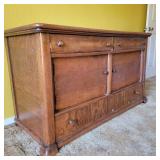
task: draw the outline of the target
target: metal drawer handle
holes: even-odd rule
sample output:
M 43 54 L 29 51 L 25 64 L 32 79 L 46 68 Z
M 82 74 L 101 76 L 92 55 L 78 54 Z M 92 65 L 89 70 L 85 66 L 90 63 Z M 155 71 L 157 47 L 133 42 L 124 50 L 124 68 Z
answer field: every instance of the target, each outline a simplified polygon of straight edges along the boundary
M 64 42 L 60 40 L 60 41 L 57 42 L 57 46 L 60 47 L 64 46 Z
M 76 120 L 72 120 L 72 119 L 68 121 L 68 124 L 73 125 L 77 124 L 77 121 Z

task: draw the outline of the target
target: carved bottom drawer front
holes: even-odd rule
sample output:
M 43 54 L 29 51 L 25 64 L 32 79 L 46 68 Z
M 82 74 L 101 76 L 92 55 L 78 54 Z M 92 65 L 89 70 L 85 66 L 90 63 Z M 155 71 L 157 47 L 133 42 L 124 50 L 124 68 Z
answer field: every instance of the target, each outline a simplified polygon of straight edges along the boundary
M 109 96 L 108 97 L 108 111 L 109 113 L 113 113 L 117 112 L 121 109 L 129 106 L 136 103 L 140 102 L 141 99 L 142 101 L 142 84 L 138 84 L 133 86 L 122 90 L 123 91 L 120 91 Z
M 132 87 L 127 88 L 120 91 L 111 95 L 98 99 L 97 100 L 96 98 L 94 102 L 88 102 L 88 104 L 84 104 L 80 106 L 79 106 L 75 109 L 61 113 L 56 114 L 56 136 L 57 142 L 60 142 L 77 134 L 81 131 L 90 126 L 101 120 L 110 116 L 114 113 L 115 113 L 136 103 L 140 102 L 141 99 L 142 101 L 142 86 L 143 85 L 139 84 Z
M 56 116 L 56 134 L 57 142 L 65 139 L 68 137 L 70 137 L 81 131 L 85 128 L 104 118 L 107 114 L 108 110 L 107 109 L 107 97 L 103 97 L 105 98 L 100 98 L 100 99 L 95 101 L 78 107 L 78 108 L 71 111 L 66 112 Z

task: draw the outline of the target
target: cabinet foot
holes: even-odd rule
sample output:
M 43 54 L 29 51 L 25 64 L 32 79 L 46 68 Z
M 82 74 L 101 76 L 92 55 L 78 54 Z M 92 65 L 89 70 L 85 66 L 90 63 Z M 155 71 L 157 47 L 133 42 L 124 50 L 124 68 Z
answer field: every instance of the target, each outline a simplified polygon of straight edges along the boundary
M 147 97 L 144 96 L 143 99 L 143 103 L 147 103 Z
M 56 144 L 52 144 L 54 145 L 46 146 L 41 146 L 40 152 L 40 156 L 54 156 L 58 153 L 58 149 Z

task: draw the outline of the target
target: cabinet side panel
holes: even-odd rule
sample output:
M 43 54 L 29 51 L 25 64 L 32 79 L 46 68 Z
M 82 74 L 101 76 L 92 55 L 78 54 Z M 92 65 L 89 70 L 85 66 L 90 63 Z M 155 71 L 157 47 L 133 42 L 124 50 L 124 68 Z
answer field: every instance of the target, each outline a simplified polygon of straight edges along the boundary
M 15 98 L 16 102 L 17 113 L 18 115 L 17 120 L 30 131 L 34 135 L 40 140 L 41 140 L 42 136 L 42 104 L 43 106 L 42 99 L 42 93 L 41 76 L 41 72 L 40 68 L 41 62 L 40 52 L 39 35 L 37 34 L 32 34 L 30 35 L 11 37 L 8 38 L 9 54 L 10 61 L 11 65 L 12 78 L 13 82 Z

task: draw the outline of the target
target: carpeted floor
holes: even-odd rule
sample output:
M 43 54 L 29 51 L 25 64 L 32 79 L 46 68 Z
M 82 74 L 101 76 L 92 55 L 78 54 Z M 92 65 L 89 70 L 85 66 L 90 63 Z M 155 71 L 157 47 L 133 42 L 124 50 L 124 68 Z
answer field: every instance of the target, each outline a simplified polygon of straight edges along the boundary
M 83 155 L 90 156 L 109 156 L 107 155 L 114 156 L 156 156 L 156 107 L 155 78 L 152 78 L 146 81 L 146 94 L 149 101 L 145 104 L 141 104 L 132 109 L 109 121 L 105 123 L 99 127 L 93 130 L 61 148 L 57 155 L 64 156 L 85 156 Z M 14 125 L 6 126 L 4 132 L 5 132 L 4 143 L 5 144 L 4 148 L 4 152 L 6 156 L 35 155 L 39 155 L 39 145 L 27 134 L 21 129 Z

